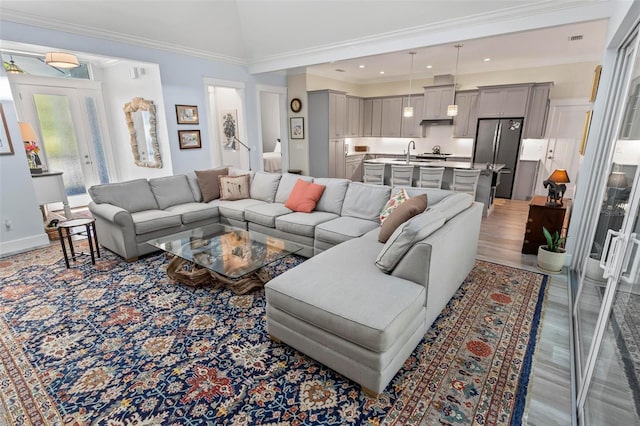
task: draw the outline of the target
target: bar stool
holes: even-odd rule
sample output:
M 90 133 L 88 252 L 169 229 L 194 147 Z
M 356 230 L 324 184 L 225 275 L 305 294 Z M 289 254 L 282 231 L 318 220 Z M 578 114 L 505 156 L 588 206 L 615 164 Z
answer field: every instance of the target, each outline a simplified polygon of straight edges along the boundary
M 95 231 L 95 219 L 81 218 L 64 221 L 58 224 L 58 231 L 64 256 L 66 267 L 70 268 L 69 259 L 76 260 L 79 255 L 90 255 L 92 264 L 95 265 L 95 257 L 101 257 L 98 242 L 97 235 Z M 89 253 L 77 252 L 75 251 L 72 237 L 77 235 L 86 236 L 88 240 Z M 68 256 L 66 244 L 68 243 L 71 256 Z M 73 228 L 83 228 L 79 230 Z
M 440 189 L 442 185 L 443 176 L 445 169 L 444 167 L 428 167 L 424 166 L 419 169 L 420 170 L 419 179 L 417 183 L 417 187 L 428 188 L 435 188 Z
M 363 182 L 373 184 L 380 185 L 384 185 L 384 176 L 385 164 L 383 163 L 378 164 L 370 163 L 364 163 Z
M 414 166 L 410 165 L 391 165 L 391 186 L 412 186 Z
M 453 181 L 451 187 L 452 190 L 458 192 L 462 192 L 470 194 L 475 198 L 478 182 L 481 170 L 477 169 L 454 169 L 453 174 Z

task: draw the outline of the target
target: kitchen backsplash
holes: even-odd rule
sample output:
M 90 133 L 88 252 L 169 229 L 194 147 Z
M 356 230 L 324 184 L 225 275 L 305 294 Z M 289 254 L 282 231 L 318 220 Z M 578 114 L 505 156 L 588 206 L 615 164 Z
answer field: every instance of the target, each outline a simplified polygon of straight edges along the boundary
M 452 130 L 452 126 L 442 125 L 440 126 L 433 126 L 425 128 L 425 137 L 420 138 L 376 137 L 366 137 L 348 138 L 344 141 L 349 145 L 349 151 L 353 153 L 355 145 L 365 145 L 369 147 L 369 152 L 385 153 L 392 154 L 401 154 L 405 153 L 410 140 L 414 140 L 416 144 L 416 151 L 412 150 L 412 154 L 431 153 L 434 146 L 439 145 L 441 148 L 441 152 L 461 157 L 471 157 L 473 149 L 473 138 L 451 138 Z

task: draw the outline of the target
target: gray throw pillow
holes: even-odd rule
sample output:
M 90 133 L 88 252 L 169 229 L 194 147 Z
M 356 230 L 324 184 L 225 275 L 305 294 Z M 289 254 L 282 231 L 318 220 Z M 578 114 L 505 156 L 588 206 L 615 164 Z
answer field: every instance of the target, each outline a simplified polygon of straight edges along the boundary
M 220 194 L 218 176 L 228 175 L 228 168 L 225 167 L 221 169 L 199 170 L 195 170 L 195 172 L 200 190 L 202 194 L 203 202 L 207 202 L 219 198 Z

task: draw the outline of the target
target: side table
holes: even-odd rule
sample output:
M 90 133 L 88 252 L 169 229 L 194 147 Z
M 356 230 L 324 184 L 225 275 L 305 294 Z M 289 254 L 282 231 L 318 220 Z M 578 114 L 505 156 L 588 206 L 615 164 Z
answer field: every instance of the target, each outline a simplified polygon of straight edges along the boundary
M 521 253 L 526 254 L 537 254 L 539 246 L 547 244 L 542 229 L 544 226 L 552 233 L 557 231 L 563 236 L 568 226 L 568 222 L 571 205 L 571 199 L 563 199 L 563 205 L 555 207 L 546 206 L 546 196 L 534 196 L 530 202 L 529 209 Z
M 58 224 L 58 232 L 60 239 L 64 256 L 66 267 L 70 269 L 69 257 L 67 250 L 67 244 L 68 242 L 71 259 L 75 261 L 78 256 L 87 254 L 90 255 L 92 264 L 95 265 L 95 256 L 100 257 L 100 253 L 98 241 L 95 229 L 95 219 L 82 218 L 80 219 L 74 219 L 62 222 Z M 87 236 L 89 248 L 89 253 L 77 252 L 76 254 L 73 243 L 73 236 Z M 82 228 L 79 230 L 74 230 L 74 228 Z

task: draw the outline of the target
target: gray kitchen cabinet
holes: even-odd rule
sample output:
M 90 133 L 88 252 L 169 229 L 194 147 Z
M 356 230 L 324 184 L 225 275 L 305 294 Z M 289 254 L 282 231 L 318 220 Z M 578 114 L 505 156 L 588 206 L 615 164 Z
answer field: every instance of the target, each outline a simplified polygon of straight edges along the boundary
M 525 117 L 528 107 L 530 94 L 533 83 L 526 84 L 491 86 L 485 86 L 479 87 L 478 110 L 478 118 L 511 117 Z
M 346 169 L 345 173 L 345 177 L 350 180 L 358 182 L 362 181 L 363 177 L 363 162 L 365 158 L 365 155 L 351 155 L 346 157 L 346 163 L 345 167 Z
M 329 110 L 330 118 L 329 125 L 330 137 L 345 137 L 346 132 L 347 96 L 343 93 L 331 92 L 329 94 Z
M 471 90 L 469 91 L 457 91 L 455 97 L 455 102 L 458 107 L 458 115 L 454 117 L 454 122 L 453 137 L 475 137 L 477 122 L 478 107 L 477 103 L 479 94 L 479 90 Z
M 533 197 L 535 189 L 537 176 L 540 162 L 539 160 L 520 160 L 518 163 L 512 197 L 512 199 L 529 201 Z
M 454 85 L 452 84 L 445 85 L 431 86 L 425 87 L 424 94 L 424 109 L 422 118 L 427 120 L 442 119 L 448 118 L 447 113 L 447 106 L 454 103 Z
M 382 99 L 382 109 L 381 132 L 380 136 L 387 137 L 397 137 L 401 135 L 402 119 L 402 97 L 389 97 Z
M 524 134 L 523 138 L 539 139 L 544 138 L 549 109 L 549 97 L 550 89 L 553 83 L 549 82 L 544 83 L 537 83 L 532 86 L 530 97 L 529 106 L 525 122 Z
M 404 117 L 401 109 L 401 120 L 402 124 L 400 137 L 421 137 L 422 133 L 422 127 L 420 123 L 423 118 L 424 96 L 420 95 L 414 96 L 412 94 L 410 101 L 411 105 L 414 109 L 414 113 L 413 117 Z M 403 108 L 409 105 L 409 97 L 405 96 L 403 99 L 402 108 Z
M 345 159 L 346 161 L 345 143 L 344 139 L 329 139 L 329 164 L 328 177 L 337 178 L 345 178 L 345 166 L 346 168 Z
M 309 172 L 311 176 L 317 177 L 344 176 L 344 138 L 334 136 L 340 128 L 340 122 L 337 118 L 342 117 L 343 133 L 346 113 L 346 97 L 345 93 L 326 90 L 308 91 L 308 109 L 309 119 L 307 124 L 309 145 L 309 158 L 313 160 L 309 164 Z
M 363 112 L 363 123 L 362 136 L 368 137 L 369 136 L 381 136 L 382 106 L 382 98 L 369 98 L 363 100 L 362 106 Z
M 346 96 L 347 106 L 347 128 L 345 136 L 350 137 L 356 137 L 362 135 L 360 130 L 361 126 L 360 121 L 361 114 L 360 109 L 361 98 Z

